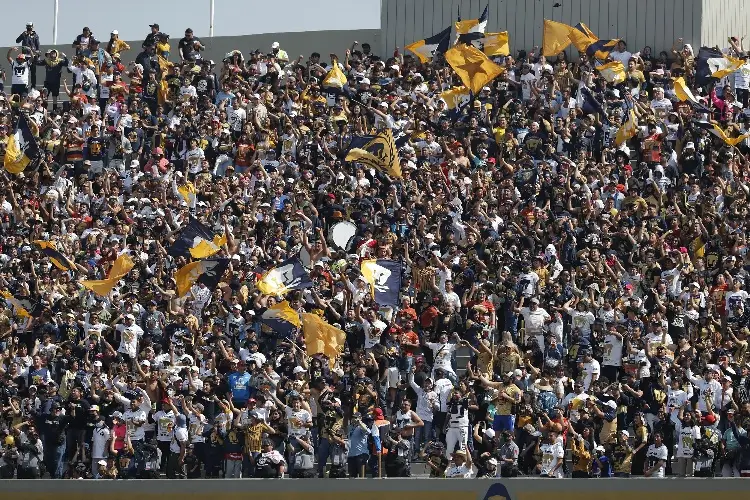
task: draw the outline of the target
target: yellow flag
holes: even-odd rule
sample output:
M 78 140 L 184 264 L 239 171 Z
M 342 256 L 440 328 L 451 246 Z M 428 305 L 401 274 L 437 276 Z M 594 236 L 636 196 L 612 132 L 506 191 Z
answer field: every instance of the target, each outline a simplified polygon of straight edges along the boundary
M 482 52 L 472 46 L 463 44 L 459 44 L 450 49 L 445 54 L 445 58 L 461 79 L 465 86 L 471 90 L 475 95 L 479 93 L 483 87 L 499 75 L 504 69 L 493 62 Z
M 202 265 L 201 261 L 197 261 L 188 264 L 176 271 L 174 277 L 177 285 L 178 297 L 184 296 L 190 289 L 200 276 L 202 271 Z
M 7 291 L 2 291 L 0 294 L 6 301 L 12 305 L 15 313 L 19 317 L 31 318 L 30 314 L 21 304 L 19 300 L 13 297 L 11 293 Z
M 195 187 L 192 182 L 189 181 L 177 188 L 177 190 L 186 202 L 188 206 L 192 207 L 195 205 L 197 192 Z
M 699 102 L 693 94 L 685 82 L 683 77 L 679 77 L 674 79 L 674 89 L 676 95 L 680 101 L 689 101 L 693 103 L 698 104 Z
M 195 259 L 201 259 L 209 257 L 221 250 L 221 248 L 227 241 L 226 235 L 215 235 L 212 242 L 204 239 L 203 239 L 194 247 L 189 250 L 191 256 Z
M 446 102 L 448 109 L 455 109 L 456 107 L 460 107 L 467 103 L 471 98 L 471 94 L 468 88 L 464 86 L 457 86 L 459 87 L 454 87 L 441 93 L 440 97 Z
M 583 23 L 578 23 L 574 28 L 573 26 L 568 34 L 570 40 L 579 52 L 585 52 L 588 47 L 599 40 L 597 36 Z
M 711 76 L 715 78 L 720 79 L 738 70 L 745 62 L 745 60 L 728 56 L 721 58 L 709 58 L 707 61 L 709 68 L 712 71 Z
M 402 175 L 399 160 L 398 153 L 392 133 L 391 128 L 386 128 L 378 134 L 369 142 L 361 148 L 353 148 L 349 150 L 345 159 L 347 161 L 359 162 L 370 168 L 375 168 L 383 171 L 392 176 L 400 178 Z
M 309 313 L 302 313 L 301 316 L 302 329 L 304 334 L 307 354 L 311 356 L 317 354 L 325 354 L 329 359 L 331 366 L 333 366 L 335 360 L 343 350 L 345 345 L 346 335 L 344 331 L 334 327 L 326 322 L 317 315 Z
M 714 123 L 712 133 L 720 138 L 727 144 L 734 147 L 741 142 L 749 137 L 750 137 L 750 133 L 743 134 L 738 137 L 729 137 L 725 131 L 719 125 Z
M 480 40 L 483 42 L 483 52 L 488 56 L 506 56 L 510 55 L 509 44 L 509 36 L 507 31 L 503 32 L 495 33 L 485 33 L 484 38 Z
M 127 274 L 135 265 L 129 255 L 125 254 L 121 254 L 116 260 L 110 270 L 106 279 L 100 280 L 85 280 L 80 283 L 86 288 L 101 296 L 107 296 L 112 290 L 119 280 Z
M 331 87 L 342 88 L 347 82 L 347 78 L 341 70 L 337 60 L 332 61 L 332 68 L 325 77 L 322 82 L 322 86 L 327 87 Z
M 547 56 L 555 56 L 566 49 L 570 45 L 571 41 L 569 34 L 574 28 L 566 24 L 544 19 L 543 30 L 542 55 Z
M 619 146 L 636 135 L 638 131 L 638 121 L 633 108 L 629 112 L 628 118 L 621 126 L 618 130 L 616 134 L 615 140 L 615 144 Z
M 625 81 L 626 77 L 625 67 L 621 61 L 615 61 L 596 67 L 596 68 L 601 74 L 604 79 L 609 83 L 618 84 Z
M 55 241 L 39 240 L 34 240 L 33 243 L 40 247 L 42 249 L 50 248 L 55 249 L 56 245 Z

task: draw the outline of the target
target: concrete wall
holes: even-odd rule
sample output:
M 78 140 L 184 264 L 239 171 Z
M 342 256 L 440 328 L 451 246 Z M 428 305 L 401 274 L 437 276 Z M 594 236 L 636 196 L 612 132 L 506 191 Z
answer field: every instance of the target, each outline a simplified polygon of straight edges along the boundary
M 733 36 L 740 38 L 750 34 L 750 3 L 746 0 L 703 0 L 701 34 L 702 45 L 711 47 L 716 46 L 722 49 L 729 46 L 727 42 L 728 37 Z M 750 41 L 745 41 L 746 51 Z
M 741 9 L 740 5 L 749 4 L 746 0 L 383 0 L 381 14 L 383 53 L 391 53 L 396 46 L 401 47 L 434 34 L 456 22 L 459 7 L 462 19 L 478 18 L 489 2 L 487 32 L 508 31 L 512 53 L 520 49 L 530 50 L 536 45 L 541 46 L 543 21 L 548 19 L 572 25 L 582 21 L 600 38 L 620 38 L 626 41 L 631 52 L 639 51 L 647 44 L 657 51 L 671 49 L 674 40 L 680 37 L 697 48 L 701 43 L 701 10 L 705 3 L 717 18 L 724 19 L 740 15 L 747 21 L 747 9 Z M 727 12 L 717 7 L 729 4 L 735 9 Z
M 265 500 L 329 500 L 333 498 L 359 500 L 407 500 L 633 500 L 704 500 L 709 497 L 727 499 L 747 499 L 748 479 L 618 479 L 558 480 L 526 478 L 498 481 L 486 480 L 430 480 L 426 479 L 354 480 L 307 479 L 303 480 L 148 480 L 105 481 L 5 480 L 0 482 L 0 500 L 78 500 L 84 498 L 105 498 L 109 500 L 195 500 L 201 499 L 242 500 L 259 497 Z
M 202 39 L 207 48 L 203 54 L 205 59 L 213 59 L 218 64 L 226 53 L 236 49 L 242 51 L 244 55 L 257 48 L 264 52 L 270 52 L 271 43 L 278 41 L 283 49 L 289 54 L 290 59 L 303 55 L 307 58 L 311 53 L 316 51 L 322 54 L 325 61 L 329 53 L 338 53 L 343 60 L 345 50 L 350 47 L 354 40 L 370 43 L 374 49 L 380 46 L 380 30 L 342 30 L 333 31 L 292 32 L 206 38 Z M 133 61 L 140 51 L 142 40 L 128 41 L 131 50 L 123 54 L 123 62 Z M 70 55 L 74 54 L 74 50 L 70 44 L 61 44 L 53 47 Z M 177 53 L 178 37 L 171 40 L 173 62 L 179 60 Z M 0 47 L 1 65 L 7 69 L 5 57 L 8 47 Z M 43 52 L 54 46 L 48 45 L 43 45 Z

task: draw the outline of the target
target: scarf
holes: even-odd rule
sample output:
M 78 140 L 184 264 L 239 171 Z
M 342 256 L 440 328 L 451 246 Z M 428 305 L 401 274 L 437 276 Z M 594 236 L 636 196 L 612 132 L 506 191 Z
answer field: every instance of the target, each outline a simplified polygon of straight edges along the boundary
M 61 61 L 61 59 L 58 54 L 53 60 L 50 56 L 45 56 L 45 63 L 46 63 L 48 67 L 56 67 Z

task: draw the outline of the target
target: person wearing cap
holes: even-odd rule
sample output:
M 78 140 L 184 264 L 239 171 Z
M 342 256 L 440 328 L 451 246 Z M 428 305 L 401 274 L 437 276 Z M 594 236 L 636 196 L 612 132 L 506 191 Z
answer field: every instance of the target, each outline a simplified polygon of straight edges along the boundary
M 286 51 L 280 48 L 280 42 L 274 41 L 271 46 L 271 52 L 275 58 L 281 61 L 287 62 L 289 61 L 289 57 Z
M 187 426 L 187 420 L 184 414 L 177 414 L 175 422 L 175 426 L 172 432 L 172 439 L 170 443 L 170 453 L 167 466 L 167 478 L 172 479 L 185 477 L 185 459 L 189 437 Z
M 91 414 L 90 418 L 94 423 L 94 427 L 92 431 L 91 454 L 92 470 L 92 474 L 95 479 L 100 479 L 100 471 L 99 462 L 103 462 L 106 467 L 106 458 L 109 453 L 109 446 L 111 438 L 111 431 L 105 420 L 100 414 L 100 410 L 98 405 L 92 405 L 90 409 Z
M 32 65 L 31 59 L 27 57 L 24 53 L 20 51 L 19 47 L 12 47 L 8 50 L 6 58 L 10 65 L 11 69 L 11 94 L 15 94 L 25 98 L 29 90 L 31 69 Z M 13 56 L 14 52 L 18 55 Z
M 461 478 L 470 479 L 476 477 L 477 469 L 473 466 L 471 453 L 470 453 L 463 449 L 459 449 L 452 453 L 450 462 L 444 473 L 444 478 Z
M 178 45 L 178 52 L 180 56 L 180 60 L 183 62 L 194 62 L 201 59 L 201 55 L 200 52 L 205 50 L 205 47 L 199 38 L 195 37 L 192 29 L 188 27 L 185 31 L 184 37 L 179 40 Z
M 33 22 L 27 22 L 24 31 L 16 38 L 15 43 L 20 44 L 25 54 L 31 58 L 30 88 L 36 88 L 36 65 L 37 59 L 40 54 L 40 39 L 34 28 Z

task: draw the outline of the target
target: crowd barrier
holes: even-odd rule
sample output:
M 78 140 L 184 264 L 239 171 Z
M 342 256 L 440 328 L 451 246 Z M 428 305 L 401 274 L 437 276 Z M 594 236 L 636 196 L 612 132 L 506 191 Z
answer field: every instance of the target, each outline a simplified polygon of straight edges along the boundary
M 260 497 L 264 500 L 456 500 L 634 500 L 704 500 L 708 497 L 727 499 L 749 498 L 750 481 L 745 479 L 697 479 L 566 479 L 562 480 L 525 478 L 496 481 L 491 480 L 405 479 L 380 480 L 364 479 L 320 480 L 316 479 L 298 480 L 128 480 L 124 481 L 28 480 L 0 480 L 0 500 L 79 500 L 87 498 L 100 498 L 108 500 L 243 500 Z

